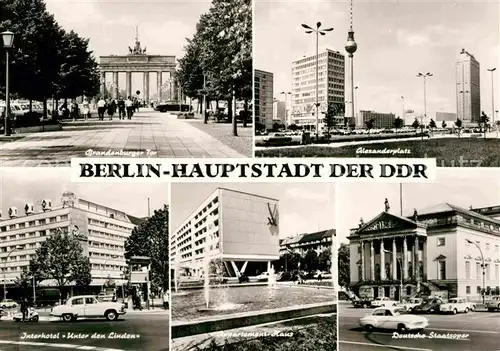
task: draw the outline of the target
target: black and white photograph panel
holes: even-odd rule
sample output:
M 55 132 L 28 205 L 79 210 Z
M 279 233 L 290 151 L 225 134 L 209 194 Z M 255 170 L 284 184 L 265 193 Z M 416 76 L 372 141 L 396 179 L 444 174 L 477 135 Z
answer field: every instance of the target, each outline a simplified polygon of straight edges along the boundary
M 336 272 L 335 190 L 333 184 L 273 183 L 174 184 L 171 190 L 172 209 L 170 242 L 172 307 L 172 350 L 264 350 L 269 351 L 302 350 L 305 344 L 311 350 L 336 350 L 337 331 Z
M 0 342 L 2 350 L 46 350 L 50 349 L 121 350 L 168 350 L 170 309 L 168 242 L 169 190 L 165 185 L 142 185 L 134 188 L 111 184 L 79 184 L 70 182 L 70 171 L 44 167 L 28 173 L 22 168 L 11 169 L 0 169 L 0 277 L 1 281 L 0 314 Z
M 2 49 L 0 55 L 0 166 L 67 166 L 72 157 L 198 157 L 209 158 L 253 157 L 253 129 L 249 112 L 252 108 L 252 9 L 250 0 L 189 0 L 113 1 L 87 0 L 1 0 L 0 5 L 0 28 Z
M 337 202 L 342 203 L 337 209 L 337 226 L 339 249 L 339 332 L 339 350 L 371 350 L 390 349 L 424 351 L 479 350 L 497 351 L 500 341 L 498 311 L 500 307 L 500 184 L 496 174 L 488 173 L 488 169 L 466 169 L 456 173 L 441 170 L 435 183 L 419 184 L 379 184 L 375 187 L 368 184 L 344 184 L 337 187 Z
M 389 0 L 367 1 L 355 0 L 327 1 L 309 0 L 288 2 L 282 1 L 255 0 L 255 43 L 254 47 L 255 87 L 255 151 L 257 157 L 385 157 L 436 158 L 439 167 L 498 167 L 500 145 L 498 108 L 500 103 L 494 89 L 499 83 L 499 28 L 500 6 L 498 1 L 441 1 Z M 276 26 L 275 18 L 283 19 Z

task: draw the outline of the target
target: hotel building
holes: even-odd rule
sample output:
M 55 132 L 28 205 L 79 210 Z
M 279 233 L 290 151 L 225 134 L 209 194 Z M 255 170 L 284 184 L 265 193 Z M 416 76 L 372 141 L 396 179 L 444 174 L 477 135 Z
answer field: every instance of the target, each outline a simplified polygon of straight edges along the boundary
M 271 198 L 223 188 L 218 188 L 183 221 L 176 230 L 171 233 L 170 240 L 170 257 L 172 264 L 178 275 L 186 275 L 196 277 L 202 277 L 206 260 L 219 260 L 223 265 L 225 277 L 238 277 L 242 274 L 253 276 L 268 270 L 271 263 L 279 258 L 279 200 Z
M 292 124 L 303 127 L 306 130 L 316 130 L 316 124 L 315 108 L 316 100 L 316 55 L 311 55 L 292 62 L 292 97 L 291 116 Z M 330 103 L 345 104 L 345 56 L 339 52 L 327 49 L 318 55 L 318 81 L 319 127 L 320 131 L 324 128 L 323 115 Z
M 305 255 L 307 251 L 312 250 L 316 251 L 318 255 L 327 249 L 334 247 L 334 238 L 336 234 L 335 228 L 312 233 L 306 233 L 288 237 L 280 240 L 280 255 L 290 251 L 296 253 L 300 254 L 301 256 Z
M 484 258 L 484 290 L 486 295 L 499 294 L 500 276 L 499 268 L 500 264 L 500 206 L 467 210 L 447 203 L 443 203 L 428 209 L 417 211 L 410 217 L 404 217 L 384 211 L 366 223 L 360 223 L 359 227 L 350 231 L 350 277 L 353 290 L 357 295 L 373 298 L 384 296 L 394 299 L 404 298 L 419 295 L 440 295 L 446 297 L 462 297 L 474 300 L 480 299 L 483 287 L 483 256 Z
M 7 212 L 7 216 L 0 216 L 0 280 L 11 286 L 15 280 L 21 273 L 24 268 L 28 268 L 30 260 L 35 255 L 35 251 L 47 237 L 59 230 L 71 233 L 78 238 L 82 245 L 84 255 L 89 257 L 91 265 L 92 286 L 102 286 L 110 276 L 117 285 L 127 282 L 121 274 L 127 265 L 124 256 L 124 244 L 134 228 L 141 220 L 126 214 L 122 211 L 82 199 L 76 198 L 73 194 L 65 193 L 61 205 L 53 207 L 50 200 L 41 200 L 34 205 L 29 203 L 25 206 L 23 215 L 16 207 L 10 207 Z M 55 286 L 55 282 L 47 281 L 42 281 L 39 286 Z
M 254 110 L 255 122 L 265 125 L 266 130 L 271 130 L 273 126 L 273 108 L 274 98 L 273 87 L 274 89 L 273 80 L 273 73 L 255 69 L 254 72 Z
M 463 126 L 477 125 L 481 120 L 480 93 L 480 65 L 473 55 L 468 52 L 463 48 L 456 63 L 456 85 L 457 107 L 457 118 L 463 121 Z

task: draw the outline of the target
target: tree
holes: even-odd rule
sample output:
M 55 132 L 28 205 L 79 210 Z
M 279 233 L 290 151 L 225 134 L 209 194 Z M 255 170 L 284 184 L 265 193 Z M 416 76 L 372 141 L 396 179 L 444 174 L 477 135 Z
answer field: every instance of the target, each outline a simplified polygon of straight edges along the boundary
M 295 124 L 291 124 L 288 129 L 292 131 L 295 131 L 299 129 L 299 127 Z
M 429 124 L 429 128 L 430 128 L 432 134 L 433 129 L 437 127 L 437 126 L 436 122 L 432 119 L 431 119 Z
M 331 252 L 331 248 L 327 248 L 319 254 L 318 259 L 318 269 L 322 270 L 323 271 L 330 271 L 331 267 L 331 261 L 332 257 Z
M 412 126 L 415 130 L 416 131 L 417 131 L 420 125 L 420 124 L 417 118 L 415 118 L 414 123 L 413 121 Z
M 168 220 L 169 210 L 166 204 L 162 209 L 156 210 L 152 216 L 138 225 L 132 232 L 130 236 L 125 243 L 125 258 L 129 259 L 133 256 L 145 256 L 150 257 L 151 261 L 150 279 L 154 292 L 160 289 L 165 290 L 169 288 L 169 251 L 168 232 L 169 224 Z
M 312 250 L 308 250 L 304 256 L 301 261 L 301 267 L 303 267 L 303 270 L 308 271 L 312 271 L 316 269 L 317 269 L 318 263 L 318 255 L 316 251 Z
M 301 258 L 300 254 L 293 252 L 295 253 L 289 252 L 287 252 L 282 255 L 281 255 L 279 260 L 278 262 L 278 266 L 283 268 L 282 269 L 285 271 L 292 271 L 298 269 L 298 263 L 300 262 Z
M 447 126 L 446 122 L 443 120 L 442 123 L 442 128 L 446 128 Z
M 327 129 L 327 139 L 329 142 L 330 138 L 330 130 L 336 125 L 336 121 L 335 117 L 343 115 L 345 111 L 345 105 L 342 103 L 338 103 L 332 102 L 327 105 L 329 106 L 328 107 L 326 112 L 327 113 L 323 112 L 325 115 L 325 122 Z
M 487 132 L 489 119 L 487 115 L 486 115 L 484 111 L 482 111 L 481 116 L 481 123 L 483 124 L 484 128 L 484 138 L 486 138 L 486 134 Z
M 22 297 L 25 297 L 29 295 L 28 291 L 29 287 L 33 285 L 33 280 L 32 275 L 27 267 L 23 267 L 22 271 L 20 275 L 15 278 L 14 284 L 16 287 L 21 288 L 22 293 Z
M 116 282 L 111 278 L 112 277 L 108 275 L 108 276 L 104 284 L 103 285 L 104 288 L 115 288 L 116 286 Z
M 394 120 L 394 126 L 396 130 L 396 134 L 397 132 L 397 130 L 402 128 L 404 125 L 404 120 L 402 118 L 398 117 Z
M 338 250 L 338 281 L 340 286 L 347 288 L 350 284 L 350 255 L 349 246 L 345 244 L 341 244 Z
M 278 131 L 283 127 L 281 123 L 277 122 L 276 121 L 273 125 L 273 131 Z
M 89 258 L 83 256 L 83 249 L 79 241 L 71 235 L 58 229 L 55 233 L 47 237 L 47 238 L 35 252 L 35 257 L 31 259 L 30 264 L 31 271 L 36 271 L 38 276 L 44 279 L 51 279 L 55 281 L 62 297 L 64 296 L 65 287 L 72 282 L 89 282 L 91 279 Z
M 458 117 L 457 120 L 455 122 L 455 126 L 457 127 L 458 131 L 458 137 L 460 137 L 460 134 L 462 126 L 462 122 Z
M 368 128 L 369 134 L 371 130 L 372 129 L 374 128 L 374 121 L 375 123 L 374 119 L 371 119 L 365 122 L 365 123 L 367 130 Z

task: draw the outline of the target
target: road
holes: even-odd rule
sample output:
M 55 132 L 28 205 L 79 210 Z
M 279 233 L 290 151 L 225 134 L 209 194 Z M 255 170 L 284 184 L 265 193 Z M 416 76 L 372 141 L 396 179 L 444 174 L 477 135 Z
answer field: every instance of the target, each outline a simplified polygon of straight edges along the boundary
M 366 314 L 370 313 L 372 309 L 355 309 L 345 303 L 339 303 L 338 335 L 339 345 L 339 351 L 376 350 L 443 351 L 473 350 L 490 351 L 500 351 L 500 313 L 490 312 L 471 312 L 467 314 L 451 315 L 426 315 L 429 321 L 429 327 L 418 335 L 413 334 L 414 339 L 399 339 L 393 336 L 393 331 L 384 331 L 366 332 L 359 328 L 359 319 Z M 457 335 L 461 334 L 469 335 L 461 340 L 431 338 L 432 333 L 439 335 L 453 334 Z M 424 334 L 425 338 L 416 338 Z
M 5 351 L 35 351 L 59 349 L 72 350 L 119 351 L 140 350 L 162 351 L 169 349 L 169 313 L 139 313 L 124 316 L 114 322 L 109 322 L 105 320 L 79 320 L 67 323 L 60 321 L 53 322 L 23 323 L 4 320 L 0 320 L 0 350 Z
M 85 157 L 89 156 L 100 157 L 99 153 L 110 151 L 142 152 L 141 157 L 188 158 L 198 157 L 203 158 L 225 158 L 246 157 L 207 133 L 194 126 L 188 120 L 178 119 L 176 115 L 152 111 L 151 109 L 141 109 L 131 120 L 107 119 L 99 122 L 96 117 L 86 121 L 81 120 L 64 122 L 62 130 L 26 134 L 24 137 L 16 139 L 0 139 L 0 166 L 68 166 L 72 157 Z M 227 128 L 232 128 L 228 123 Z M 131 157 L 127 155 L 122 157 Z

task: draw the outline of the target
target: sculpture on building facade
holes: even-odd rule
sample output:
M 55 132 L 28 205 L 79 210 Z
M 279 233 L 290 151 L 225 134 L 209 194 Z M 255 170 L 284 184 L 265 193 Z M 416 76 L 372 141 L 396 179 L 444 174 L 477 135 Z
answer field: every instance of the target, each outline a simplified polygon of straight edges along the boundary
M 389 212 L 390 208 L 389 202 L 387 198 L 385 198 L 384 207 L 385 205 L 385 212 Z

